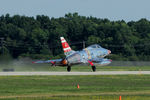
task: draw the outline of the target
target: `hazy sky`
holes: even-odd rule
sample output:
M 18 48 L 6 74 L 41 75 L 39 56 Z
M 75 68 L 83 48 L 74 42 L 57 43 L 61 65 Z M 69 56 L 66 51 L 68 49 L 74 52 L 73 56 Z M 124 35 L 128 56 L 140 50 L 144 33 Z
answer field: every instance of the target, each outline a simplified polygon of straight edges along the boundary
M 80 14 L 78 15 L 89 16 L 93 16 L 99 18 L 107 18 L 111 20 L 122 20 L 129 21 L 133 20 L 136 21 L 142 18 L 146 18 L 150 20 L 150 0 L 0 0 L 0 16 L 3 14 L 9 13 L 11 16 L 16 14 L 30 16 L 42 15 L 42 14 L 46 15 L 50 17 L 63 17 L 65 14 L 70 12 L 71 13 L 77 12 Z

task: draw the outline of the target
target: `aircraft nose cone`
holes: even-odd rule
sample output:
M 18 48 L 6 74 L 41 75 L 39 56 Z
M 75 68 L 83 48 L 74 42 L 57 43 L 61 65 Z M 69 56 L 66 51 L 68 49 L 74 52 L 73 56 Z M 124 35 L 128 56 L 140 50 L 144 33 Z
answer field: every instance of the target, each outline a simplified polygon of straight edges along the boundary
M 110 52 L 112 51 L 108 50 L 108 54 L 112 53 Z

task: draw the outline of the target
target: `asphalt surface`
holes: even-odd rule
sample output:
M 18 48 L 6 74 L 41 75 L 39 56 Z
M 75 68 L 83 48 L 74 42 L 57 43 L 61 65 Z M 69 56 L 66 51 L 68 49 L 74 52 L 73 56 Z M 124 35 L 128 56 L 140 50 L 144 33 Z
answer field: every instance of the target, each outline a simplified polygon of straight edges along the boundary
M 141 74 L 150 74 L 150 71 L 99 71 L 97 72 L 0 72 L 0 76 L 7 76 L 22 75 L 28 76 L 33 75 L 125 75 L 136 74 L 134 75 L 138 74 L 140 75 Z

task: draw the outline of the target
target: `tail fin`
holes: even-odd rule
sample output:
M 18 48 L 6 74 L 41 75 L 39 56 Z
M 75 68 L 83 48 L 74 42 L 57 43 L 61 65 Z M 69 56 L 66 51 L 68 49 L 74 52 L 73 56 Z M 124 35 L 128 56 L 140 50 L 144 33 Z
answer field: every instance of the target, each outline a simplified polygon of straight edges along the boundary
M 73 53 L 74 52 L 70 47 L 64 38 L 65 37 L 60 37 L 62 45 L 64 52 L 65 55 L 67 56 Z

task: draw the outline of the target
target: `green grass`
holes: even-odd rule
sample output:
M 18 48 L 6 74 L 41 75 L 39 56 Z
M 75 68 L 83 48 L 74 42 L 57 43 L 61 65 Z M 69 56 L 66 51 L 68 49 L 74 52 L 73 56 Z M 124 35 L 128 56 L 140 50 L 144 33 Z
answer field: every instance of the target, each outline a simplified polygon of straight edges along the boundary
M 10 98 L 4 98 L 0 99 L 1 100 L 119 100 L 119 96 L 53 96 L 49 97 L 24 97 Z M 150 98 L 150 96 L 122 96 L 122 100 L 149 100 Z
M 78 97 L 83 98 L 79 100 L 98 100 L 99 97 L 104 98 L 101 100 L 115 100 L 111 98 L 119 98 L 119 95 L 121 95 L 125 98 L 128 98 L 122 100 L 149 100 L 150 98 L 150 75 L 100 75 L 96 75 L 94 76 L 0 76 L 0 100 L 35 100 L 34 98 L 38 98 L 36 100 L 77 100 L 80 98 Z M 77 84 L 79 84 L 81 89 L 77 89 Z M 68 98 L 70 99 L 65 99 Z M 114 99 L 117 100 L 119 99 Z

